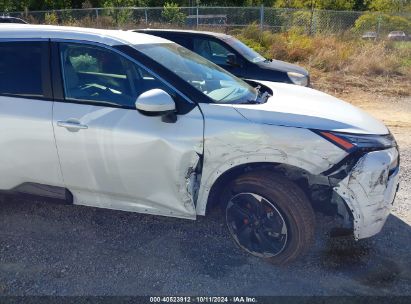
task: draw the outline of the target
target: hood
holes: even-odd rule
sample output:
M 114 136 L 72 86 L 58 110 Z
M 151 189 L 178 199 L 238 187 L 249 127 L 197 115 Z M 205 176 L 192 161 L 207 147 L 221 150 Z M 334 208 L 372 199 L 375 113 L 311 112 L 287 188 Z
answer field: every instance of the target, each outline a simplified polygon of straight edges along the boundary
M 388 134 L 389 132 L 387 128 L 383 123 L 356 107 L 346 102 L 324 93 L 310 88 L 293 85 L 289 84 L 258 81 L 273 90 L 273 96 L 268 99 L 266 103 L 262 104 L 234 104 L 233 107 L 245 118 L 253 122 L 258 123 L 323 130 L 362 134 Z
M 267 69 L 277 70 L 283 72 L 295 72 L 308 76 L 309 72 L 305 69 L 300 66 L 286 62 L 274 59 L 270 61 L 263 61 L 256 63 L 260 68 Z

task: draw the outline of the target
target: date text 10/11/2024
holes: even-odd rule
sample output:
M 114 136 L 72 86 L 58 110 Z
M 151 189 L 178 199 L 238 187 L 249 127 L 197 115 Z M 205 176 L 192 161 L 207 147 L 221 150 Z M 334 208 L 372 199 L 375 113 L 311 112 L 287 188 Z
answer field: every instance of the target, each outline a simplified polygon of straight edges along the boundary
M 256 303 L 259 301 L 254 297 L 250 297 L 236 296 L 230 297 L 218 296 L 214 297 L 210 296 L 193 296 L 195 297 L 187 296 L 172 296 L 170 297 L 164 296 L 162 297 L 150 297 L 150 303 Z

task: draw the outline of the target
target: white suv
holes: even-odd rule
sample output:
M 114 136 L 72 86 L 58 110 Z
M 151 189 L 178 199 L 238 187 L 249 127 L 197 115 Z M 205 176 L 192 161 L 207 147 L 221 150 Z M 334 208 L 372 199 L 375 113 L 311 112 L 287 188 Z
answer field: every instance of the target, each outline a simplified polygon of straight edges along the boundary
M 370 237 L 380 231 L 390 211 L 398 184 L 399 156 L 396 141 L 385 126 L 362 111 L 342 101 L 313 89 L 279 83 L 250 81 L 246 83 L 205 59 L 170 41 L 140 33 L 64 27 L 24 25 L 0 25 L 0 123 L 1 127 L 0 188 L 3 194 L 23 194 L 67 203 L 193 219 L 219 204 L 223 211 L 227 226 L 236 243 L 250 253 L 277 263 L 289 262 L 307 249 L 313 238 L 315 223 L 313 208 L 328 209 L 343 218 L 342 225 L 353 230 L 355 239 Z

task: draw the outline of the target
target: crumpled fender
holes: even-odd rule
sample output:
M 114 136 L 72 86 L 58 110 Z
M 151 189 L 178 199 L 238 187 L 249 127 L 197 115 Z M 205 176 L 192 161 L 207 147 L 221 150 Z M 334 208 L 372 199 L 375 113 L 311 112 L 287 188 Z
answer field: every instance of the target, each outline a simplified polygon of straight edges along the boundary
M 213 185 L 220 176 L 230 169 L 243 164 L 262 163 L 276 163 L 290 165 L 304 170 L 314 175 L 318 175 L 331 167 L 344 158 L 347 153 L 308 129 L 259 124 L 251 122 L 238 113 L 231 105 L 211 104 L 201 104 L 201 108 L 205 118 L 203 166 L 199 191 L 196 207 L 196 213 L 204 216 L 209 194 Z
M 359 239 L 366 238 L 374 235 L 381 230 L 391 210 L 392 205 L 398 185 L 399 167 L 390 175 L 390 166 L 398 156 L 398 151 L 395 147 L 386 150 L 370 152 L 364 155 L 353 168 L 349 175 L 342 180 L 334 187 L 334 191 L 338 193 L 345 201 L 351 211 L 353 217 L 354 231 L 354 238 Z

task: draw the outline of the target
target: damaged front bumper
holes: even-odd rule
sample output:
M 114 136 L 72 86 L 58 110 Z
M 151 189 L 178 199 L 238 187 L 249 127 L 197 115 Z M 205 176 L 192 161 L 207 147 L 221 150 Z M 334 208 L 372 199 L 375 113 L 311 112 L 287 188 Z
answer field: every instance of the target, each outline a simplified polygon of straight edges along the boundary
M 399 177 L 399 163 L 398 159 L 399 155 L 397 148 L 396 147 L 385 150 L 370 152 L 361 157 L 349 174 L 336 185 L 333 189 L 345 202 L 352 214 L 354 234 L 355 239 L 360 239 L 370 237 L 380 232 L 389 214 L 398 189 Z

